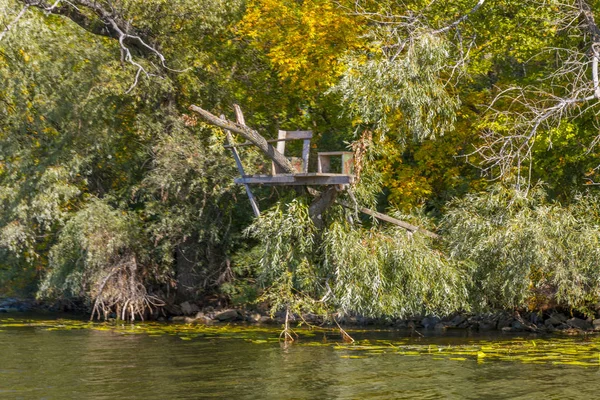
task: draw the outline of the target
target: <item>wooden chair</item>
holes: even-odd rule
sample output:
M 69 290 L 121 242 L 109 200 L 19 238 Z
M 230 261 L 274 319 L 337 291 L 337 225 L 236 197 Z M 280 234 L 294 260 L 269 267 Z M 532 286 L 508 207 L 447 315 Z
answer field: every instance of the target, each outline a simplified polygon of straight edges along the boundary
M 318 173 L 331 173 L 331 157 L 341 157 L 341 171 L 338 173 L 345 174 L 353 174 L 354 167 L 353 160 L 353 153 L 345 151 L 337 151 L 333 152 L 317 152 L 318 169 Z
M 313 135 L 312 131 L 285 131 L 279 130 L 276 149 L 281 153 L 285 155 L 285 147 L 287 141 L 298 140 L 304 140 L 301 160 L 299 160 L 293 156 L 290 160 L 296 169 L 297 173 L 308 173 L 308 167 L 310 147 L 310 142 Z M 274 163 L 272 163 L 272 174 L 276 175 L 284 172 Z

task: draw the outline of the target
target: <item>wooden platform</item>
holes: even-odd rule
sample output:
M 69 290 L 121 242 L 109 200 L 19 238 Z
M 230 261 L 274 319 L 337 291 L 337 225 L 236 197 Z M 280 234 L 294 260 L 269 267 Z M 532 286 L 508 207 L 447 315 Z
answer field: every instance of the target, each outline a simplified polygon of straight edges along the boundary
M 355 176 L 348 174 L 320 173 L 299 173 L 297 174 L 258 175 L 249 176 L 249 175 L 234 179 L 236 184 L 254 184 L 277 185 L 348 185 L 354 182 Z

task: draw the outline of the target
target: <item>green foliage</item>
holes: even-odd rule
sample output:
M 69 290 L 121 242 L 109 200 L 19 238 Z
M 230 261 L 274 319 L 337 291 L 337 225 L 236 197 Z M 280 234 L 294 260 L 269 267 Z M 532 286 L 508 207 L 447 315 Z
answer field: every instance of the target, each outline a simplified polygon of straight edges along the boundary
M 265 299 L 269 300 L 273 311 L 288 308 L 295 312 L 334 312 L 344 314 L 352 313 L 370 316 L 391 316 L 396 317 L 427 314 L 448 314 L 455 311 L 469 309 L 466 301 L 468 276 L 460 264 L 450 262 L 433 244 L 431 240 L 420 234 L 410 234 L 399 228 L 382 229 L 378 227 L 366 229 L 346 223 L 343 210 L 332 210 L 331 220 L 323 232 L 318 232 L 308 214 L 308 207 L 299 201 L 294 200 L 289 203 L 276 205 L 253 224 L 247 232 L 259 241 L 258 250 L 261 258 L 258 264 L 261 281 L 267 288 Z
M 468 309 L 466 290 L 469 278 L 467 272 L 461 266 L 448 260 L 443 253 L 436 249 L 431 240 L 420 234 L 410 234 L 398 227 L 384 229 L 377 226 L 368 230 L 357 228 L 341 222 L 334 222 L 324 234 L 324 266 L 331 278 L 332 300 L 335 308 L 345 313 L 357 313 L 370 316 L 385 316 L 402 317 L 427 314 L 444 315 L 460 310 Z
M 257 268 L 259 283 L 266 288 L 262 298 L 270 303 L 272 314 L 283 308 L 296 313 L 311 312 L 323 312 L 323 308 L 316 299 L 323 290 L 323 283 L 320 279 L 317 258 L 318 247 L 315 242 L 317 231 L 309 215 L 307 205 L 296 199 L 286 204 L 279 203 L 270 210 L 262 214 L 246 231 L 248 235 L 259 241 Z
M 407 134 L 418 140 L 437 137 L 452 128 L 455 118 L 455 112 L 459 104 L 458 99 L 446 91 L 445 83 L 440 75 L 447 67 L 449 55 L 448 45 L 443 38 L 424 32 L 406 44 L 406 48 L 401 53 L 390 56 L 379 51 L 372 53 L 354 53 L 345 58 L 346 70 L 341 80 L 333 90 L 341 95 L 342 101 L 355 123 L 362 124 L 375 128 L 382 134 L 393 133 L 402 142 Z M 377 47 L 388 45 L 385 41 L 395 34 L 391 29 L 374 32 L 377 41 L 372 46 Z
M 486 193 L 468 195 L 451 203 L 442 223 L 443 234 L 451 257 L 473 264 L 473 285 L 470 289 L 471 301 L 477 309 L 494 308 L 530 308 L 536 310 L 554 306 L 561 306 L 587 312 L 588 308 L 600 300 L 600 231 L 598 227 L 598 197 L 593 195 L 581 195 L 569 206 L 548 202 L 545 192 L 541 186 L 536 186 L 528 193 L 499 185 L 495 185 Z
M 564 3 L 507 0 L 486 3 L 454 29 L 443 30 L 473 7 L 473 0 L 382 2 L 255 0 L 249 1 L 121 0 L 110 2 L 119 16 L 164 54 L 169 69 L 162 68 L 155 55 L 133 47 L 133 58 L 153 75 L 143 76 L 130 92 L 137 67 L 119 60 L 119 43 L 113 39 L 90 33 L 64 16 L 49 15 L 32 6 L 0 43 L 0 293 L 79 298 L 98 305 L 96 312 L 124 310 L 127 300 L 136 304 L 130 318 L 154 301 L 149 289 L 159 287 L 164 293 L 189 284 L 193 295 L 216 293 L 244 303 L 260 297 L 276 309 L 397 316 L 492 307 L 542 307 L 546 303 L 583 309 L 597 301 L 597 239 L 596 196 L 572 196 L 586 175 L 594 178 L 597 154 L 590 144 L 598 132 L 593 109 L 541 132 L 532 150 L 531 177 L 549 182 L 548 196 L 536 188 L 526 195 L 495 186 L 487 195 L 471 194 L 447 204 L 449 199 L 487 186 L 473 166 L 481 161 L 472 151 L 481 145 L 480 132 L 510 133 L 517 118 L 491 118 L 486 108 L 501 90 L 513 86 L 538 88 L 568 87 L 572 73 L 546 80 L 563 58 L 547 48 L 575 48 L 584 42 L 577 28 L 559 29 L 555 17 L 564 15 Z M 255 222 L 242 188 L 232 183 L 238 173 L 218 129 L 209 128 L 186 113 L 191 102 L 231 117 L 231 103 L 241 104 L 248 125 L 273 138 L 278 129 L 313 129 L 313 152 L 353 147 L 360 179 L 345 200 L 380 209 L 394 208 L 407 211 L 421 205 L 432 216 L 444 216 L 445 248 L 420 235 L 363 221 L 349 211 L 333 208 L 325 218 L 325 230 L 318 231 L 308 215 L 306 199 L 280 202 L 293 191 L 255 188 L 264 215 Z M 240 149 L 248 174 L 266 170 L 270 165 L 254 150 Z M 22 1 L 0 0 L 0 21 L 4 28 L 22 7 Z M 500 113 L 521 104 L 500 99 L 494 105 Z M 82 6 L 86 16 L 96 20 L 98 16 Z M 565 205 L 550 201 L 557 196 Z
M 40 296 L 55 297 L 93 299 L 97 293 L 101 282 L 128 257 L 133 254 L 139 259 L 143 260 L 143 249 L 139 247 L 141 230 L 133 216 L 122 213 L 111 207 L 102 200 L 94 199 L 89 202 L 86 207 L 79 211 L 66 223 L 50 253 L 49 262 L 50 271 L 45 277 L 40 287 Z

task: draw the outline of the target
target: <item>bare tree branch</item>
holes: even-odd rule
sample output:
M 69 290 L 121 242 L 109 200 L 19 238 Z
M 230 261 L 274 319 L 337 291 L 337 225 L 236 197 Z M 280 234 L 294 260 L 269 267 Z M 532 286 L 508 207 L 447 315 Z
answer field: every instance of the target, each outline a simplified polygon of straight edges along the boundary
M 120 15 L 116 12 L 110 1 L 85 0 L 57 1 L 50 5 L 42 0 L 21 0 L 25 3 L 25 7 L 34 6 L 48 13 L 65 16 L 86 30 L 94 34 L 113 38 L 118 40 L 123 57 L 123 61 L 133 66 L 137 69 L 133 83 L 126 93 L 130 92 L 138 85 L 139 77 L 143 74 L 147 77 L 157 77 L 156 73 L 150 73 L 147 68 L 134 58 L 131 48 L 134 48 L 147 57 L 151 56 L 159 59 L 162 68 L 175 72 L 183 72 L 168 67 L 164 56 L 155 46 L 151 45 L 149 40 L 137 31 Z M 90 13 L 96 15 L 98 19 L 90 18 Z M 86 9 L 87 13 L 82 10 Z
M 0 41 L 2 41 L 4 37 L 10 30 L 25 14 L 30 6 L 29 4 L 25 4 L 22 8 L 21 10 L 13 20 L 7 24 L 0 34 Z
M 218 117 L 200 107 L 192 105 L 188 108 L 197 113 L 206 121 L 210 124 L 232 132 L 234 132 L 240 135 L 250 142 L 257 146 L 264 154 L 287 173 L 291 174 L 295 172 L 293 167 L 289 160 L 269 143 L 268 143 L 264 137 L 254 130 L 245 125 L 238 124 Z
M 463 15 L 459 18 L 450 24 L 445 26 L 445 27 L 433 31 L 434 34 L 444 33 L 450 30 L 455 28 L 463 22 L 467 20 L 469 16 L 477 11 L 484 4 L 485 0 L 479 0 L 475 6 L 467 13 Z
M 533 148 L 539 133 L 557 127 L 563 120 L 571 120 L 600 107 L 600 81 L 598 67 L 600 56 L 600 30 L 596 22 L 588 0 L 571 0 L 561 3 L 561 9 L 553 23 L 555 27 L 571 36 L 580 36 L 584 47 L 579 43 L 570 47 L 559 48 L 555 47 L 544 49 L 537 57 L 543 56 L 549 53 L 555 55 L 559 67 L 540 80 L 537 86 L 509 88 L 500 92 L 493 101 L 488 110 L 492 116 L 491 121 L 504 128 L 504 131 L 489 129 L 482 133 L 483 144 L 473 151 L 469 156 L 477 154 L 482 160 L 484 171 L 498 178 L 509 174 L 516 169 L 519 176 L 523 165 L 531 165 Z M 596 138 L 592 144 L 596 144 L 600 138 Z

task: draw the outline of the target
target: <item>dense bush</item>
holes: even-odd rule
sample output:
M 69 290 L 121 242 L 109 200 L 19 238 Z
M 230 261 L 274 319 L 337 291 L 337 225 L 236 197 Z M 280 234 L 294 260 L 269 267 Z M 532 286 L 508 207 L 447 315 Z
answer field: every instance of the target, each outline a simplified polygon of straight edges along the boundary
M 451 203 L 442 223 L 442 229 L 450 258 L 471 264 L 473 269 L 472 285 L 470 289 L 470 302 L 477 308 L 522 308 L 541 309 L 558 306 L 586 311 L 600 301 L 600 221 L 598 213 L 599 199 L 597 195 L 588 194 L 576 196 L 572 203 L 564 206 L 558 203 L 548 201 L 542 186 L 536 186 L 527 192 L 496 184 L 486 193 L 472 194 Z
M 160 303 L 159 299 L 147 293 L 147 288 L 154 277 L 160 276 L 159 271 L 151 270 L 155 266 L 148 257 L 149 244 L 143 240 L 141 227 L 134 216 L 116 210 L 101 200 L 92 200 L 66 223 L 50 253 L 49 269 L 40 287 L 39 297 L 84 299 L 93 305 L 93 315 L 106 318 L 109 313 L 116 311 L 122 319 L 133 319 L 137 316 L 143 318 L 147 309 Z
M 378 227 L 366 228 L 348 223 L 348 211 L 332 208 L 324 231 L 318 231 L 309 217 L 307 205 L 297 200 L 285 204 L 280 204 L 260 217 L 249 229 L 249 233 L 259 241 L 258 250 L 260 257 L 258 267 L 263 285 L 267 287 L 266 297 L 271 303 L 274 311 L 281 308 L 289 308 L 296 312 L 304 311 L 347 314 L 357 313 L 363 315 L 380 317 L 384 316 L 397 317 L 424 314 L 447 314 L 455 311 L 468 309 L 467 296 L 468 274 L 461 264 L 447 258 L 435 245 L 431 239 L 419 233 L 411 234 L 403 229 L 395 227 Z

